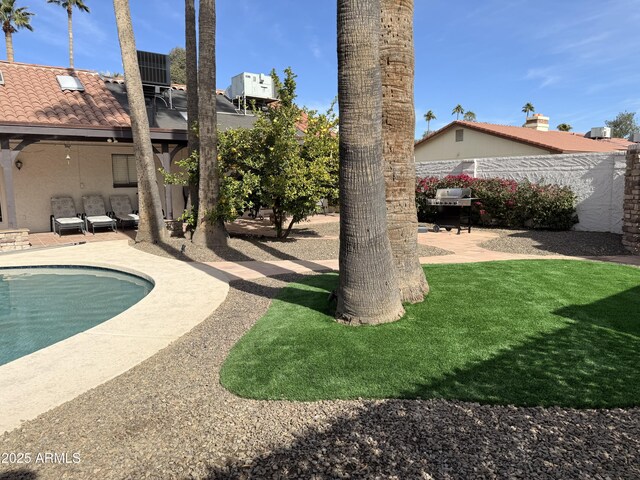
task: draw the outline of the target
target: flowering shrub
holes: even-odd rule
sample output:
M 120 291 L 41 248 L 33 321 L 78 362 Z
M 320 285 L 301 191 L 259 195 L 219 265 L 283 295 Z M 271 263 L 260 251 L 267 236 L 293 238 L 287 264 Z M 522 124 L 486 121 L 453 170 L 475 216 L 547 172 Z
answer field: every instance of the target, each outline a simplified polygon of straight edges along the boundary
M 498 178 L 476 178 L 463 174 L 443 178 L 429 177 L 418 180 L 416 190 L 416 200 L 420 221 L 429 221 L 435 214 L 437 207 L 427 206 L 426 199 L 435 198 L 436 190 L 444 188 L 471 188 L 473 197 L 480 199 L 472 203 L 471 214 L 473 223 L 488 226 L 561 230 L 568 230 L 578 221 L 575 208 L 577 197 L 569 187 L 550 184 L 537 184 L 526 181 L 520 181 Z

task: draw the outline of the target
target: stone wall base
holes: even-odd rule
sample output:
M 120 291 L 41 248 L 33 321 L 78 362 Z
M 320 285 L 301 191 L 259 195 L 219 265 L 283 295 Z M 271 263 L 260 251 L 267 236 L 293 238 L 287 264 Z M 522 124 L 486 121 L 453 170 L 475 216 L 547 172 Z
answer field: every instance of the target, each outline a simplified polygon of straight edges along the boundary
M 629 251 L 636 255 L 640 254 L 640 145 L 634 145 L 628 149 L 626 157 L 627 164 L 626 166 L 625 183 L 624 200 L 623 207 L 624 211 L 623 224 L 623 236 L 622 243 Z
M 29 229 L 20 228 L 18 229 L 12 229 L 0 230 L 0 252 L 20 250 L 27 249 L 31 247 L 29 240 Z

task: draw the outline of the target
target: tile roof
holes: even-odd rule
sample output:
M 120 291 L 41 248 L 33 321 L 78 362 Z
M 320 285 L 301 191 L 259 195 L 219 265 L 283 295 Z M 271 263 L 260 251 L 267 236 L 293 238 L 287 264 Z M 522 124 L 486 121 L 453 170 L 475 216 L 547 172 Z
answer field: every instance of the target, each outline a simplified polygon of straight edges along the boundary
M 0 85 L 0 124 L 15 125 L 19 124 L 57 126 L 80 126 L 84 128 L 97 127 L 130 127 L 129 116 L 105 85 L 101 77 L 96 72 L 27 64 L 0 61 L 0 70 L 4 76 L 4 85 Z M 71 75 L 77 77 L 83 84 L 85 91 L 62 91 L 56 77 L 58 75 Z
M 431 135 L 416 142 L 416 146 L 426 142 L 439 135 L 450 128 L 457 126 L 461 126 L 492 135 L 549 150 L 558 153 L 598 152 L 625 151 L 632 142 L 617 138 L 598 140 L 594 140 L 575 133 L 558 131 L 540 131 L 530 128 L 494 124 L 478 122 L 454 121 Z

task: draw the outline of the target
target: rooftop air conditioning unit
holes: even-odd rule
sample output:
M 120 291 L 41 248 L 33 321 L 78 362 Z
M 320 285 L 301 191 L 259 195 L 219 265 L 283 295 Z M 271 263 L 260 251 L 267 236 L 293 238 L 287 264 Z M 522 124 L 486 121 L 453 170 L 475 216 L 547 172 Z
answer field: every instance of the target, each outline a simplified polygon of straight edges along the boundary
M 635 143 L 640 143 L 640 133 L 634 133 L 629 137 L 629 141 Z
M 595 127 L 591 129 L 590 138 L 594 139 L 603 138 L 611 138 L 611 128 L 609 127 Z

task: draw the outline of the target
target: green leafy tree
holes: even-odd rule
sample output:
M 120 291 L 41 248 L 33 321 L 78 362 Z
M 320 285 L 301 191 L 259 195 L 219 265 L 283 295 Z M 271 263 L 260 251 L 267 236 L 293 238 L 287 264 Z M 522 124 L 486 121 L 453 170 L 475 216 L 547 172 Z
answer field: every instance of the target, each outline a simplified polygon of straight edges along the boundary
M 640 127 L 635 119 L 635 112 L 629 112 L 625 111 L 618 114 L 615 119 L 609 121 L 605 121 L 605 125 L 612 129 L 612 137 L 619 138 L 626 138 L 635 133 L 640 133 Z
M 465 121 L 472 122 L 476 122 L 476 114 L 472 111 L 467 111 L 464 113 L 463 120 Z
M 12 35 L 21 29 L 26 29 L 33 32 L 33 28 L 30 23 L 31 18 L 34 14 L 28 11 L 26 7 L 15 8 L 15 0 L 0 0 L 0 22 L 2 25 L 2 29 L 5 35 L 5 39 L 7 55 L 7 60 L 14 63 L 14 53 Z
M 170 66 L 170 70 L 171 82 L 177 84 L 187 84 L 186 63 L 186 50 L 181 47 L 175 47 L 169 52 Z
M 428 110 L 424 116 L 425 121 L 426 119 L 427 125 L 427 130 L 424 136 L 426 137 L 430 132 L 430 123 L 431 121 L 436 119 L 436 116 L 432 110 Z
M 83 0 L 47 0 L 48 3 L 53 3 L 58 5 L 62 7 L 66 10 L 68 19 L 69 54 L 69 62 L 70 68 L 74 68 L 73 39 L 73 30 L 72 23 L 73 9 L 74 7 L 81 11 L 88 13 L 91 11 L 85 4 Z
M 532 103 L 528 102 L 522 108 L 522 112 L 525 113 L 525 122 L 527 117 L 528 119 L 529 113 L 535 112 L 535 108 Z
M 327 199 L 332 205 L 338 201 L 338 174 L 339 162 L 338 139 L 336 132 L 337 119 L 332 107 L 325 113 L 299 108 L 295 103 L 295 74 L 288 68 L 282 83 L 275 71 L 271 73 L 279 96 L 279 103 L 266 111 L 256 111 L 257 119 L 252 129 L 237 128 L 218 133 L 218 175 L 220 179 L 220 195 L 213 215 L 217 220 L 232 221 L 248 209 L 257 209 L 262 206 L 272 209 L 277 238 L 286 238 L 294 225 L 316 211 L 318 200 Z M 198 154 L 176 163 L 183 170 L 173 174 L 161 170 L 168 184 L 187 185 L 198 181 Z M 181 217 L 189 223 L 194 219 L 191 211 Z M 305 131 L 302 137 L 298 126 L 305 123 Z M 289 224 L 285 225 L 286 218 L 290 217 Z
M 279 101 L 277 105 L 264 111 L 256 111 L 257 119 L 250 133 L 249 150 L 244 153 L 247 164 L 244 168 L 259 176 L 260 181 L 256 197 L 252 201 L 272 209 L 277 238 L 287 238 L 294 224 L 299 222 L 315 211 L 318 201 L 324 198 L 335 201 L 337 194 L 338 145 L 334 130 L 337 120 L 331 111 L 324 114 L 302 109 L 295 104 L 295 73 L 287 67 L 283 82 L 274 70 L 271 74 Z M 227 158 L 220 156 L 227 175 L 233 177 L 233 170 L 228 168 L 230 164 Z M 298 124 L 303 117 L 306 121 L 306 133 L 300 138 Z M 290 217 L 289 224 L 285 225 L 286 217 Z
M 567 132 L 571 131 L 573 127 L 569 124 L 565 123 L 562 123 L 557 126 L 557 130 Z
M 459 104 L 457 105 L 456 105 L 452 111 L 452 115 L 455 114 L 456 116 L 456 120 L 459 120 L 459 115 L 464 114 L 465 111 L 463 107 Z

